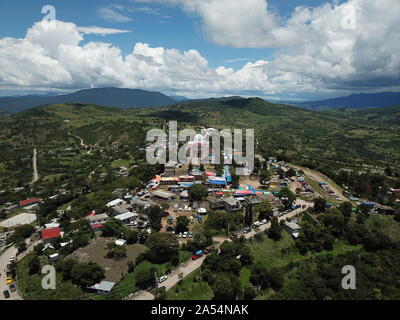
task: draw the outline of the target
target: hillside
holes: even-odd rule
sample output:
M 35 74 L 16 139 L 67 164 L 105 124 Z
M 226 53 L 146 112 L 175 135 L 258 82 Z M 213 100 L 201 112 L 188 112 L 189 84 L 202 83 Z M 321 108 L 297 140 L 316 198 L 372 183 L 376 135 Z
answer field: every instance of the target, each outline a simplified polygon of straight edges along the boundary
M 0 167 L 7 168 L 1 174 L 8 177 L 9 184 L 21 178 L 21 170 L 25 170 L 23 181 L 31 178 L 30 163 L 33 148 L 38 148 L 38 159 L 42 175 L 54 175 L 73 170 L 87 176 L 96 166 L 92 153 L 83 155 L 87 162 L 86 167 L 82 167 L 81 159 L 71 155 L 74 161 L 49 155 L 48 153 L 62 154 L 72 147 L 74 155 L 79 147 L 79 141 L 76 137 L 82 138 L 88 150 L 105 150 L 114 155 L 113 145 L 124 146 L 125 153 L 131 154 L 130 158 L 135 157 L 136 148 L 145 146 L 146 132 L 152 128 L 163 128 L 168 120 L 177 120 L 180 128 L 193 128 L 199 131 L 202 127 L 255 129 L 256 138 L 256 152 L 269 156 L 277 156 L 300 165 L 311 167 L 327 166 L 333 170 L 345 167 L 360 167 L 365 164 L 384 168 L 389 164 L 393 167 L 400 167 L 400 128 L 397 122 L 389 126 L 385 123 L 393 118 L 389 113 L 398 112 L 398 108 L 377 110 L 361 110 L 341 112 L 317 112 L 284 105 L 271 104 L 259 98 L 245 99 L 241 98 L 222 101 L 193 101 L 165 107 L 125 109 L 73 103 L 40 107 L 0 119 Z M 16 167 L 15 158 L 28 159 Z
M 33 95 L 18 97 L 0 97 L 0 109 L 6 109 L 13 113 L 16 113 L 39 106 L 66 103 L 82 103 L 116 107 L 123 108 L 131 108 L 169 105 L 176 102 L 175 100 L 161 93 L 135 89 L 105 88 L 96 88 L 94 89 L 89 89 L 81 90 L 71 94 L 51 96 L 49 95 Z
M 381 92 L 383 93 L 364 94 L 366 93 L 357 94 L 353 94 L 349 96 L 330 99 L 320 101 L 302 102 L 304 103 L 295 104 L 299 107 L 307 109 L 318 110 L 327 109 L 350 108 L 356 108 L 358 109 L 376 107 L 386 107 L 395 106 L 400 104 L 400 92 Z

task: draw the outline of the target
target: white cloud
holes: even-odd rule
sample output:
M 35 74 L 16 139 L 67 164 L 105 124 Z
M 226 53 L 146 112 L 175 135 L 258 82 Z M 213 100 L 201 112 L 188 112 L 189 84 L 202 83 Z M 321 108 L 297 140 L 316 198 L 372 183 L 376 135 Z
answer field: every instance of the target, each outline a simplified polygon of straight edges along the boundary
M 222 66 L 211 69 L 206 58 L 195 50 L 182 51 L 160 47 L 155 48 L 145 43 L 136 43 L 131 53 L 123 56 L 119 48 L 107 43 L 99 42 L 82 43 L 84 33 L 93 32 L 102 34 L 101 30 L 83 29 L 72 23 L 58 21 L 51 27 L 44 22 L 38 22 L 29 29 L 24 39 L 0 38 L 0 89 L 15 86 L 33 88 L 74 88 L 113 86 L 158 90 L 170 93 L 174 92 L 191 97 L 210 95 L 238 94 L 293 95 L 305 93 L 375 91 L 381 89 L 399 88 L 400 84 L 400 39 L 399 26 L 400 6 L 397 0 L 350 0 L 344 5 L 324 5 L 317 8 L 297 8 L 285 22 L 273 15 L 272 26 L 279 21 L 280 26 L 266 33 L 266 43 L 273 41 L 269 33 L 285 35 L 284 39 L 290 39 L 296 33 L 296 46 L 287 46 L 276 52 L 271 60 L 248 61 L 239 69 Z M 232 27 L 230 39 L 239 39 L 253 43 L 264 31 L 254 32 L 254 38 L 244 36 L 228 20 L 227 25 Z M 350 7 L 356 14 L 355 27 L 352 31 L 342 27 Z M 205 8 L 212 7 L 218 9 L 213 13 L 218 16 L 220 6 L 213 0 L 203 0 Z M 188 0 L 185 5 L 185 10 L 201 7 L 200 1 Z M 241 3 L 234 1 L 232 7 L 225 10 L 234 12 L 240 11 Z M 256 10 L 248 10 L 257 18 L 261 7 L 255 5 Z M 216 31 L 214 39 L 222 38 L 225 29 L 220 27 L 221 36 Z M 237 24 L 246 27 L 250 22 L 247 18 Z M 254 5 L 266 1 L 250 0 Z M 217 17 L 209 17 L 209 21 L 217 21 Z M 181 0 L 166 0 L 178 4 Z M 353 25 L 346 22 L 347 27 Z
M 113 22 L 129 22 L 133 20 L 128 16 L 124 15 L 117 11 L 122 9 L 122 7 L 117 5 L 116 5 L 109 7 L 105 7 L 99 8 L 97 12 L 98 16 L 105 20 Z
M 111 28 L 107 28 L 95 26 L 90 26 L 88 27 L 77 27 L 77 30 L 85 34 L 89 34 L 108 35 L 119 34 L 124 33 L 128 33 L 132 31 L 128 30 L 124 30 Z

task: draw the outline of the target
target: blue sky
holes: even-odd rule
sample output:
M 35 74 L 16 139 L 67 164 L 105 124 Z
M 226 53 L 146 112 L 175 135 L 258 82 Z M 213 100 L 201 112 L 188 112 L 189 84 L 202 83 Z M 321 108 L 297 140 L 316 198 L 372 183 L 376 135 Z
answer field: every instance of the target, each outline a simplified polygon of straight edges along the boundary
M 360 28 L 355 31 L 345 32 L 337 29 L 337 16 L 343 12 L 343 6 L 349 3 L 358 8 L 360 14 L 367 16 L 373 9 L 384 16 L 390 4 L 396 4 L 395 0 L 383 0 L 383 8 L 374 8 L 371 0 L 328 1 L 324 0 L 251 0 L 243 2 L 222 0 L 226 5 L 226 11 L 215 4 L 206 7 L 198 0 L 91 0 L 87 1 L 67 0 L 37 0 L 33 1 L 11 0 L 0 0 L 0 38 L 24 39 L 28 29 L 43 18 L 41 11 L 44 5 L 54 5 L 58 21 L 71 22 L 77 27 L 98 27 L 130 31 L 105 35 L 85 34 L 76 46 L 81 48 L 90 42 L 106 42 L 121 50 L 122 60 L 132 53 L 137 43 L 148 44 L 144 54 L 149 59 L 157 59 L 149 48 L 177 49 L 180 53 L 176 58 L 176 63 L 187 64 L 187 69 L 178 72 L 182 78 L 152 84 L 150 73 L 157 73 L 169 78 L 175 70 L 166 70 L 162 63 L 172 64 L 163 58 L 160 69 L 145 71 L 145 65 L 134 71 L 135 76 L 139 69 L 146 81 L 129 81 L 125 79 L 111 79 L 110 86 L 116 83 L 120 86 L 142 86 L 146 89 L 163 90 L 171 94 L 181 94 L 196 97 L 207 95 L 215 96 L 232 94 L 255 95 L 281 99 L 316 99 L 365 91 L 398 90 L 398 77 L 389 71 L 389 66 L 377 66 L 375 70 L 366 67 L 368 62 L 347 61 L 359 47 L 374 51 L 374 46 L 383 46 L 372 39 L 369 44 Z M 0 71 L 0 95 L 16 91 L 29 92 L 63 90 L 62 80 L 52 84 L 48 78 L 38 77 L 38 82 L 7 80 L 10 72 L 3 76 Z M 74 79 L 75 70 L 69 70 L 70 66 L 53 51 L 47 55 L 63 67 L 69 75 L 65 88 L 69 90 L 95 86 L 106 81 L 97 81 L 99 75 L 90 75 L 89 80 Z M 191 64 L 199 63 L 194 72 L 204 72 L 207 79 L 200 86 L 198 77 L 191 79 L 187 74 Z M 391 30 L 399 25 L 390 19 L 380 27 L 389 32 L 388 36 L 397 39 Z M 201 57 L 182 57 L 183 53 L 194 49 Z M 283 32 L 287 40 L 275 37 L 275 32 Z M 302 20 L 293 26 L 290 22 L 292 17 Z M 191 80 L 200 88 L 191 92 Z M 251 69 L 263 70 L 254 74 L 256 79 L 252 79 Z M 342 42 L 341 31 L 348 39 L 348 43 Z M 260 10 L 267 3 L 266 12 L 258 14 Z M 10 61 L 19 67 L 24 61 Z M 207 60 L 207 70 L 202 64 L 202 59 Z M 302 71 L 297 67 L 307 61 Z M 89 71 L 94 71 L 104 66 L 99 65 Z M 232 14 L 237 14 L 238 10 L 242 14 L 232 18 Z M 34 70 L 32 78 L 41 71 Z M 325 4 L 330 4 L 329 8 L 321 9 Z M 306 22 L 302 22 L 304 15 L 308 17 Z M 383 52 L 377 59 L 385 58 Z M 219 0 L 203 0 L 211 3 Z M 137 68 L 133 61 L 130 67 Z M 386 50 L 394 50 L 393 45 Z M 391 66 L 398 62 L 395 58 Z M 218 66 L 226 69 L 218 71 Z M 207 80 L 211 89 L 207 90 Z M 258 60 L 264 62 L 255 65 Z M 43 61 L 43 56 L 36 61 Z M 28 39 L 36 46 L 35 41 Z M 239 5 L 237 10 L 232 8 Z M 375 77 L 380 79 L 378 84 Z

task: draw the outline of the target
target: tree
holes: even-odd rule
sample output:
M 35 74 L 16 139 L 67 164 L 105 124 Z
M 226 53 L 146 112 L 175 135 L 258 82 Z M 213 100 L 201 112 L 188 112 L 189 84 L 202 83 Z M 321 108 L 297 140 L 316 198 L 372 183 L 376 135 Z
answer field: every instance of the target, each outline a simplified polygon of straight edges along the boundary
M 29 274 L 31 275 L 39 273 L 40 269 L 41 271 L 41 266 L 39 258 L 37 255 L 31 255 L 28 261 Z
M 331 208 L 333 209 L 330 209 L 322 215 L 322 221 L 326 228 L 331 232 L 333 236 L 338 237 L 340 237 L 343 233 L 345 229 L 345 218 L 341 211 L 335 208 Z
M 214 295 L 214 300 L 235 300 L 236 298 L 236 292 L 235 292 L 230 279 L 229 277 L 223 274 L 219 274 L 216 278 L 215 282 L 211 285 L 212 290 Z
M 208 195 L 208 191 L 206 187 L 204 185 L 200 184 L 195 184 L 191 186 L 190 186 L 188 190 L 188 194 L 190 198 L 190 199 L 199 201 L 205 199 Z
M 279 223 L 277 217 L 274 217 L 272 218 L 271 227 L 268 229 L 267 234 L 269 238 L 275 240 L 273 241 L 277 241 L 281 239 L 282 228 Z
M 262 221 L 260 220 L 266 219 L 270 217 L 272 217 L 273 213 L 272 206 L 270 202 L 268 200 L 264 200 L 257 206 L 257 210 L 259 214 L 258 216 L 258 220 Z
M 346 225 L 350 218 L 352 213 L 353 207 L 351 203 L 352 202 L 346 201 L 342 203 L 341 203 L 339 207 L 339 209 L 342 213 L 345 218 L 345 224 L 346 222 Z
M 72 282 L 82 287 L 82 288 L 86 288 L 92 286 L 97 283 L 104 278 L 104 269 L 97 264 L 93 262 L 89 262 L 87 263 L 81 263 L 75 264 L 71 271 L 71 276 Z
M 256 296 L 256 292 L 254 288 L 252 287 L 254 286 L 249 286 L 245 288 L 243 293 L 244 295 L 244 299 L 247 300 L 253 300 Z
M 279 196 L 282 201 L 285 208 L 287 209 L 291 207 L 293 203 L 296 199 L 296 195 L 287 188 L 284 188 L 280 191 Z
M 314 199 L 314 211 L 318 213 L 322 213 L 325 212 L 326 206 L 326 199 L 322 198 L 323 197 L 319 197 Z
M 135 276 L 136 284 L 137 287 L 141 289 L 145 289 L 156 286 L 156 270 L 153 266 L 149 268 L 143 269 L 138 270 Z
M 26 243 L 24 242 L 26 241 L 23 241 L 19 243 L 18 246 L 18 254 L 22 253 L 22 252 L 26 251 L 27 247 Z
M 146 211 L 147 216 L 149 217 L 149 221 L 152 228 L 153 229 L 157 231 L 159 231 L 161 228 L 162 212 L 163 212 L 161 208 L 159 206 L 155 205 L 149 207 Z
M 244 221 L 246 226 L 251 226 L 253 222 L 253 215 L 252 204 L 249 204 L 246 206 L 245 217 Z
M 106 237 L 120 237 L 123 233 L 123 228 L 122 224 L 119 220 L 112 218 L 103 224 L 102 235 Z
M 182 233 L 188 231 L 189 220 L 188 220 L 186 216 L 179 216 L 176 220 L 175 233 L 180 234 L 178 233 Z
M 146 246 L 149 247 L 149 260 L 154 263 L 163 263 L 171 260 L 174 256 L 178 255 L 179 244 L 176 236 L 172 234 L 168 233 L 153 233 L 145 242 Z

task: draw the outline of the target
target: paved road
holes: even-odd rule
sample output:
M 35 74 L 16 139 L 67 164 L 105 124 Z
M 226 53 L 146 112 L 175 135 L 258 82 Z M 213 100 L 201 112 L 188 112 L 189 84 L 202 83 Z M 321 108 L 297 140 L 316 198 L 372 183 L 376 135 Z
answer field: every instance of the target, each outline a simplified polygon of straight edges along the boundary
M 158 285 L 161 286 L 165 286 L 168 291 L 170 289 L 179 282 L 180 279 L 179 274 L 182 274 L 184 278 L 191 273 L 201 266 L 207 256 L 204 256 L 196 260 L 190 260 L 185 263 L 171 272 L 168 276 L 167 280 Z M 313 206 L 313 203 L 307 202 L 298 198 L 295 203 L 301 207 L 285 215 L 278 218 L 279 221 L 284 219 L 291 218 Z M 252 231 L 244 235 L 247 240 L 255 235 L 255 234 L 263 232 L 272 226 L 270 222 L 264 225 L 263 225 L 256 229 L 252 229 Z M 215 237 L 213 240 L 219 243 L 215 246 L 218 247 L 225 241 L 232 241 L 228 238 L 220 237 Z M 304 204 L 307 208 L 301 208 Z
M 39 178 L 37 167 L 37 149 L 35 148 L 33 152 L 33 156 L 32 160 L 33 166 L 33 179 L 31 183 L 35 183 Z
M 27 242 L 28 247 L 26 251 L 17 256 L 17 247 L 13 246 L 7 249 L 0 257 L 0 274 L 1 272 L 0 281 L 0 300 L 5 300 L 3 293 L 4 290 L 9 290 L 11 297 L 7 300 L 22 300 L 22 298 L 17 291 L 13 292 L 10 291 L 8 286 L 6 283 L 6 267 L 9 263 L 9 259 L 12 257 L 17 258 L 17 261 L 21 260 L 24 257 L 33 250 L 33 248 L 37 245 L 39 241 L 31 243 L 29 239 L 25 242 Z

